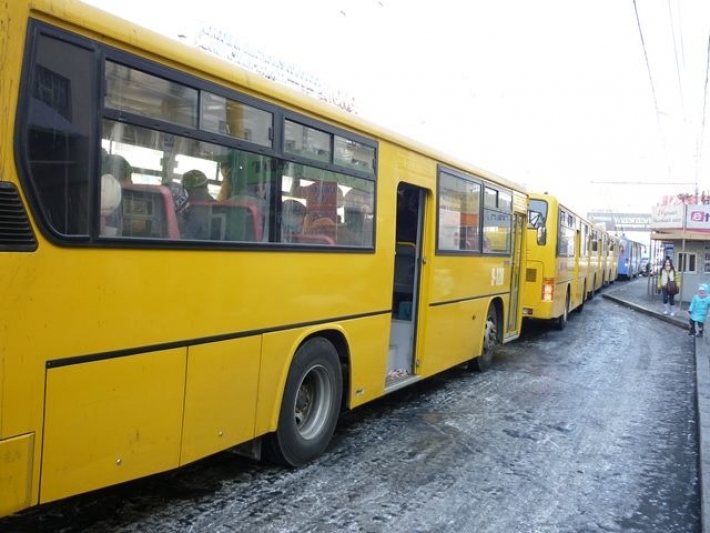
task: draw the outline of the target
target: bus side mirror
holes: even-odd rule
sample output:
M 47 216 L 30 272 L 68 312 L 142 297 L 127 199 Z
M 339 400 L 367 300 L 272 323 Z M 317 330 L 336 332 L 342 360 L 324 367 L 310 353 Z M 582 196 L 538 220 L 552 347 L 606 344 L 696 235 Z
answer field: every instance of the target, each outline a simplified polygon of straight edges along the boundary
M 542 226 L 537 228 L 537 244 L 542 246 L 546 244 L 546 226 Z

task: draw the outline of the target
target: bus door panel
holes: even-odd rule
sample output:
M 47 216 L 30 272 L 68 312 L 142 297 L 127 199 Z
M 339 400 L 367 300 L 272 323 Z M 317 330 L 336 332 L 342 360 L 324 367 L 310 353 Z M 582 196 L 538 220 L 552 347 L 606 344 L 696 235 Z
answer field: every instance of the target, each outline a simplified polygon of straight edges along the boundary
M 519 311 L 520 279 L 521 265 L 523 260 L 522 253 L 522 240 L 524 236 L 526 217 L 519 213 L 515 213 L 513 226 L 512 261 L 510 268 L 510 301 L 508 313 L 508 321 L 506 329 L 506 337 L 519 332 Z
M 261 335 L 193 346 L 188 349 L 185 402 L 184 429 L 180 464 L 185 464 L 252 439 L 255 435 L 255 415 L 261 352 Z
M 572 296 L 573 300 L 570 304 L 570 309 L 574 309 L 583 303 L 586 295 L 582 278 L 583 266 L 581 261 L 583 256 L 586 252 L 583 246 L 587 246 L 582 241 L 582 237 L 581 230 L 578 228 L 576 232 L 575 253 L 574 271 Z
M 465 363 L 470 360 L 473 354 L 480 354 L 482 350 L 483 340 L 480 330 L 476 327 L 477 321 L 485 320 L 491 300 L 490 298 L 477 298 L 441 305 L 434 305 L 427 310 L 426 335 L 423 341 L 423 351 L 426 355 L 418 366 L 417 372 L 423 376 L 430 376 L 459 364 Z
M 179 465 L 184 396 L 186 348 L 171 349 L 49 368 L 46 374 L 46 411 L 40 494 L 40 503 L 47 502 L 175 468 Z

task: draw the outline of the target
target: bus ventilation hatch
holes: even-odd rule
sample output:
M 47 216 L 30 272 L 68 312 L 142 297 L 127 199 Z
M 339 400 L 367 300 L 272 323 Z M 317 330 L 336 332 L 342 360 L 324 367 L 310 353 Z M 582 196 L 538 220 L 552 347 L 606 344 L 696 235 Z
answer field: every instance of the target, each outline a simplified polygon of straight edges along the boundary
M 37 247 L 37 243 L 27 215 L 16 188 L 12 183 L 4 182 L 0 182 L 0 251 L 34 251 Z

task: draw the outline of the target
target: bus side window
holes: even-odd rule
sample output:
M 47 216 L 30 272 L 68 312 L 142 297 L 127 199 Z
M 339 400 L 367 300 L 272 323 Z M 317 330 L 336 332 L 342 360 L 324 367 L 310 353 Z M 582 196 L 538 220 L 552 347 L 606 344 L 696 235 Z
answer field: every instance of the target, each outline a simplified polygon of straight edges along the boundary
M 93 105 L 95 99 L 92 93 L 94 70 L 92 52 L 42 34 L 36 41 L 35 62 L 30 83 L 21 94 L 28 107 L 26 129 L 23 133 L 23 141 L 20 145 L 27 164 L 19 167 L 29 169 L 29 180 L 45 221 L 54 231 L 64 235 L 89 235 L 89 205 L 91 201 L 89 192 L 90 144 Z M 96 184 L 101 185 L 98 175 Z

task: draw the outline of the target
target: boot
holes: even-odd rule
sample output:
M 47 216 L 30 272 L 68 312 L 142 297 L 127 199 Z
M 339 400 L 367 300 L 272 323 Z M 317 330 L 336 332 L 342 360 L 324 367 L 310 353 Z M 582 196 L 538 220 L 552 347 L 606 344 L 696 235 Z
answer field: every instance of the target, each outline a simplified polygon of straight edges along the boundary
M 664 306 L 663 314 L 666 315 L 670 314 L 669 313 L 669 304 L 665 303 Z
M 670 316 L 675 316 L 675 307 L 676 306 L 672 305 L 670 307 Z

